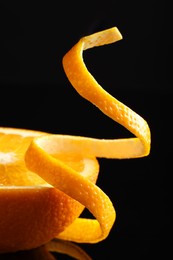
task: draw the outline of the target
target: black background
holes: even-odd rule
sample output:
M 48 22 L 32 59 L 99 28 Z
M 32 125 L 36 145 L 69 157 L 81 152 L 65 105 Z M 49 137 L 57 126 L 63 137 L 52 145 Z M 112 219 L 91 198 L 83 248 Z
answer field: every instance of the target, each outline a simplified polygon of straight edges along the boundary
M 170 251 L 170 209 L 172 205 L 170 201 L 170 163 L 171 157 L 169 149 L 171 149 L 171 104 L 172 100 L 171 95 L 172 80 L 169 59 L 171 43 L 169 39 L 169 16 L 165 14 L 165 5 L 159 1 L 140 2 L 128 1 L 110 1 L 88 1 L 84 2 L 72 1 L 67 2 L 55 1 L 36 2 L 26 1 L 21 2 L 15 1 L 0 1 L 0 8 L 0 117 L 0 125 L 41 130 L 55 133 L 81 135 L 102 138 L 115 138 L 128 136 L 128 132 L 105 116 L 87 101 L 81 98 L 72 88 L 65 75 L 61 63 L 63 55 L 83 36 L 104 29 L 114 26 L 118 27 L 123 36 L 123 40 L 111 45 L 92 49 L 84 53 L 85 61 L 89 70 L 106 90 L 146 119 L 151 129 L 152 143 L 150 155 L 146 158 L 127 160 L 112 160 L 100 159 L 100 172 L 98 184 L 108 195 L 111 199 L 117 212 L 117 220 L 108 238 L 104 241 L 95 245 L 84 244 L 80 246 L 94 259 L 106 258 L 111 259 L 122 259 L 126 256 L 138 259 L 145 259 L 149 257 L 166 256 Z M 64 256 L 57 255 L 57 259 L 68 259 Z M 5 259 L 6 255 L 0 255 L 0 259 Z M 10 255 L 12 260 L 15 255 Z

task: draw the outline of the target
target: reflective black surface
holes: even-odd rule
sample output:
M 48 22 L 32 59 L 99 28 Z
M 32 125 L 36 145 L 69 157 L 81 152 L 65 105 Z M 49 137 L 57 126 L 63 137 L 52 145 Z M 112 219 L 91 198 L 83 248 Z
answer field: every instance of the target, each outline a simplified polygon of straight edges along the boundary
M 146 119 L 151 129 L 152 141 L 151 152 L 149 156 L 145 158 L 128 160 L 113 160 L 99 159 L 100 169 L 98 184 L 112 200 L 117 213 L 117 218 L 114 226 L 108 238 L 104 241 L 97 244 L 83 244 L 79 246 L 93 259 L 125 259 L 122 257 L 132 257 L 138 259 L 145 259 L 149 257 L 168 256 L 171 245 L 169 236 L 171 219 L 170 213 L 172 204 L 171 199 L 171 144 L 172 99 L 171 94 L 172 77 L 167 62 L 170 43 L 163 38 L 165 16 L 163 4 L 150 2 L 150 6 L 129 3 L 125 6 L 117 1 L 107 1 L 103 3 L 97 2 L 87 4 L 77 11 L 75 2 L 69 6 L 45 4 L 33 5 L 1 4 L 2 33 L 3 44 L 1 60 L 0 89 L 0 125 L 33 129 L 63 134 L 70 134 L 104 138 L 111 138 L 128 137 L 129 133 L 117 124 L 113 122 L 75 92 L 67 80 L 62 68 L 61 61 L 62 57 L 81 36 L 112 26 L 117 26 L 125 38 L 116 44 L 88 51 L 83 55 L 89 69 L 104 88 L 115 97 L 130 107 Z M 0 255 L 0 259 L 24 259 L 34 252 L 26 252 L 9 255 Z M 68 257 L 54 252 L 56 259 L 66 259 Z M 63 11 L 63 18 L 59 17 Z

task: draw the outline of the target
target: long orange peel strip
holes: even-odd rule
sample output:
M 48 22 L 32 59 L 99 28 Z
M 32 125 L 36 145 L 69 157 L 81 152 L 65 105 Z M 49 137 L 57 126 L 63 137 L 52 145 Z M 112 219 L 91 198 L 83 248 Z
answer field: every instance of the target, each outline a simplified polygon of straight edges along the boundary
M 53 186 L 62 191 L 82 204 L 94 215 L 95 219 L 80 218 L 76 218 L 73 223 L 69 226 L 61 233 L 57 237 L 61 239 L 69 240 L 80 243 L 95 243 L 101 241 L 107 237 L 114 223 L 116 216 L 114 206 L 109 198 L 97 185 L 93 183 L 85 176 L 66 165 L 62 161 L 52 157 L 56 152 L 67 154 L 78 154 L 85 159 L 98 157 L 111 158 L 134 158 L 147 156 L 150 151 L 150 130 L 146 121 L 127 106 L 120 102 L 103 89 L 87 69 L 83 60 L 83 51 L 94 47 L 112 43 L 122 39 L 121 32 L 115 27 L 81 38 L 70 50 L 63 58 L 63 64 L 65 72 L 70 82 L 80 95 L 95 105 L 105 114 L 129 130 L 135 136 L 134 138 L 106 139 L 98 139 L 86 137 L 54 134 L 53 135 L 38 137 L 34 138 L 26 153 L 26 164 L 29 169 L 35 172 Z

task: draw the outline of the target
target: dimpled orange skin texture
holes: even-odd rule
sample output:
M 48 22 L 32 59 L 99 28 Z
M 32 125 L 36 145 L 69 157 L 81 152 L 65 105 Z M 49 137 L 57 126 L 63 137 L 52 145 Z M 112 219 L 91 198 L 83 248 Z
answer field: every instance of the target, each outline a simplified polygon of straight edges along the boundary
M 54 188 L 43 188 L 39 189 L 34 187 L 29 189 L 6 189 L 0 190 L 0 251 L 3 252 L 15 251 L 33 248 L 45 243 L 52 239 L 75 219 L 83 210 L 83 206 L 66 195 Z
M 148 155 L 150 151 L 151 136 L 149 127 L 146 121 L 140 116 L 131 109 L 111 95 L 106 91 L 99 84 L 88 70 L 83 61 L 82 51 L 93 47 L 106 44 L 117 41 L 122 39 L 122 36 L 116 27 L 114 27 L 104 31 L 104 34 L 101 32 L 96 33 L 90 36 L 81 38 L 79 42 L 75 45 L 72 48 L 63 58 L 63 63 L 64 69 L 69 80 L 78 93 L 83 97 L 96 106 L 106 115 L 112 119 L 125 127 L 132 133 L 136 136 L 133 140 L 137 145 L 140 149 L 135 148 L 138 154 L 130 154 L 129 158 L 139 157 Z M 122 157 L 117 155 L 116 156 L 112 155 L 111 158 L 128 158 L 128 153 L 124 150 Z M 128 139 L 125 139 L 126 145 L 132 138 Z M 129 142 L 131 146 L 130 148 L 131 150 L 133 144 Z M 125 149 L 128 150 L 128 144 Z M 115 151 L 115 144 L 113 144 Z M 108 154 L 106 157 L 110 158 Z

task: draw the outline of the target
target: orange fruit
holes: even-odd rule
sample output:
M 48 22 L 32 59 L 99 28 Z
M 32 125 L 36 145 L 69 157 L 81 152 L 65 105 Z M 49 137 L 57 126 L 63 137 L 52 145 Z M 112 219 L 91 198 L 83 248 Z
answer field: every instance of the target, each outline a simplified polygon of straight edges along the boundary
M 112 96 L 102 88 L 86 68 L 82 55 L 83 51 L 89 48 L 106 44 L 112 43 L 123 38 L 116 27 L 115 27 L 81 38 L 66 54 L 63 58 L 63 66 L 66 74 L 70 82 L 80 95 L 98 107 L 103 113 L 128 129 L 135 136 L 130 138 L 106 140 L 87 137 L 65 135 L 49 134 L 29 130 L 1 128 L 0 161 L 1 168 L 0 209 L 0 251 L 9 251 L 33 248 L 45 243 L 55 237 L 64 240 L 68 240 L 80 243 L 96 243 L 106 238 L 109 234 L 116 218 L 116 213 L 113 205 L 110 199 L 96 184 L 99 168 L 97 157 L 114 158 L 136 158 L 146 156 L 150 153 L 150 130 L 146 121 L 132 110 Z M 85 207 L 93 214 L 94 218 L 88 219 L 79 217 Z
M 0 130 L 0 252 L 9 252 L 34 248 L 44 244 L 55 237 L 58 233 L 62 231 L 78 217 L 85 207 L 59 190 L 54 188 L 37 175 L 26 168 L 24 157 L 26 151 L 32 139 L 37 136 L 45 135 L 45 133 L 22 129 L 7 128 L 1 127 Z M 85 167 L 86 161 L 85 163 L 81 157 L 74 156 L 70 158 L 64 157 L 62 153 L 60 156 L 61 161 L 65 160 L 65 163 L 76 170 L 85 172 L 84 167 L 89 169 L 90 176 L 86 176 L 94 182 L 95 182 L 98 174 L 98 162 L 94 159 L 87 159 L 87 166 Z

